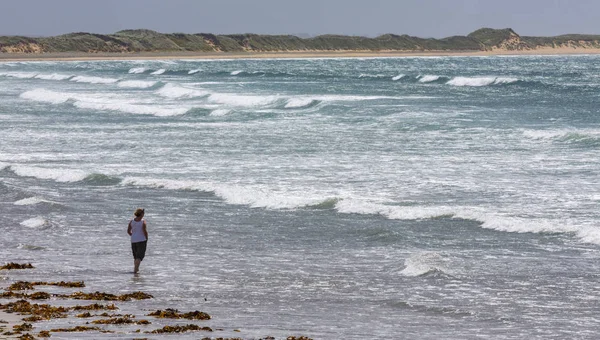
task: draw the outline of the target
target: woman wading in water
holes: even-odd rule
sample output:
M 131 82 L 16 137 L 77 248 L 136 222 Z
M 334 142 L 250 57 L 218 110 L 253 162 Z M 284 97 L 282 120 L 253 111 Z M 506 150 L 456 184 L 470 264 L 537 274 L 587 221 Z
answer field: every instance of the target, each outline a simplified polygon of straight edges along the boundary
M 138 273 L 140 264 L 145 256 L 148 235 L 146 221 L 143 219 L 144 215 L 144 209 L 138 208 L 134 213 L 135 218 L 129 222 L 127 233 L 131 236 L 131 243 L 134 260 L 134 273 Z

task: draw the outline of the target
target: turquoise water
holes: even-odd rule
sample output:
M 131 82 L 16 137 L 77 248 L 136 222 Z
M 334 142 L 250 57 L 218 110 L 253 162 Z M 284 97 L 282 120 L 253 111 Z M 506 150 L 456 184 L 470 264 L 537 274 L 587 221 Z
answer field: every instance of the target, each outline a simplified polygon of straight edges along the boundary
M 277 337 L 302 334 L 318 339 L 416 338 L 421 339 L 536 339 L 593 338 L 599 329 L 598 306 L 600 166 L 600 56 L 512 56 L 503 57 L 431 57 L 348 59 L 190 60 L 57 62 L 0 62 L 0 256 L 4 261 L 33 262 L 36 271 L 4 274 L 8 281 L 20 279 L 85 279 L 89 291 L 129 292 L 137 289 L 152 293 L 156 299 L 126 305 L 122 308 L 202 310 L 214 317 L 203 325 L 224 329 L 210 336 Z M 137 206 L 145 206 L 150 235 L 148 254 L 140 276 L 134 278 L 126 225 Z M 55 320 L 37 325 L 38 329 L 77 324 L 82 320 Z M 136 328 L 121 327 L 116 337 L 128 338 Z M 105 336 L 97 334 L 63 335 L 68 338 Z

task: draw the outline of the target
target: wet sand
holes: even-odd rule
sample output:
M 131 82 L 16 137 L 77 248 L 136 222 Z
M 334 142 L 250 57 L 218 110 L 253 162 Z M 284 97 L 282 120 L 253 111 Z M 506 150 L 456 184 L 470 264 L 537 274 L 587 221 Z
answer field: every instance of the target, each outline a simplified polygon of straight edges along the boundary
M 14 325 L 21 324 L 23 323 L 22 316 L 15 313 L 8 313 L 3 310 L 0 310 L 0 339 L 16 339 L 23 334 L 7 335 L 2 334 L 8 332 L 12 332 Z

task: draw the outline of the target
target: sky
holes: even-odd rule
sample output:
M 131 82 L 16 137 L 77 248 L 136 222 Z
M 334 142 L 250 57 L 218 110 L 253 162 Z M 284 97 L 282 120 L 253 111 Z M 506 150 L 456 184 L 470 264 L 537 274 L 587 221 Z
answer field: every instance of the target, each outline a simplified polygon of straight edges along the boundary
M 465 35 L 481 27 L 502 28 L 511 28 L 521 35 L 536 36 L 550 36 L 571 33 L 600 34 L 598 15 L 600 8 L 600 0 L 0 0 L 0 35 L 50 36 L 74 32 L 86 32 L 107 34 L 126 29 L 146 28 L 165 33 L 204 33 L 227 34 L 241 33 L 305 35 L 336 34 L 372 36 L 388 33 L 438 38 L 456 35 Z

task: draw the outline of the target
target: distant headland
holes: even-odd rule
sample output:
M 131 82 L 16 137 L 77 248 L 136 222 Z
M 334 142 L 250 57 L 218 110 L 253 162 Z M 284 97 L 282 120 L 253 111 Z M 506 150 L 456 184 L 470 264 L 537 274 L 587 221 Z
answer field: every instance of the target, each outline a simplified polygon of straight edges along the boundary
M 35 59 L 40 58 L 73 59 L 90 58 L 95 59 L 149 57 L 163 58 L 176 57 L 220 58 L 225 57 L 294 57 L 327 56 L 444 55 L 540 54 L 577 54 L 600 53 L 600 35 L 571 34 L 549 37 L 521 36 L 509 28 L 503 29 L 481 28 L 465 36 L 453 36 L 440 39 L 426 38 L 404 35 L 386 34 L 373 38 L 356 36 L 334 35 L 324 35 L 308 38 L 302 38 L 291 35 L 275 35 L 241 34 L 219 35 L 204 33 L 193 34 L 175 33 L 167 34 L 145 29 L 125 30 L 112 34 L 76 33 L 47 37 L 0 36 L 0 59 Z

